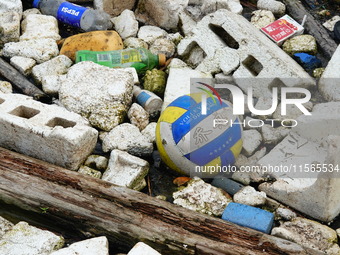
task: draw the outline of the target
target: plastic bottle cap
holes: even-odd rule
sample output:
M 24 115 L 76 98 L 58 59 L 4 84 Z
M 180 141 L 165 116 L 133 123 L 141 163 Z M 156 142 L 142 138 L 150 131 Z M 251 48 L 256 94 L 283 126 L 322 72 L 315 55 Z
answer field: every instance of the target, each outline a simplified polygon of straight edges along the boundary
M 166 62 L 166 58 L 165 54 L 158 54 L 159 64 L 160 66 L 164 66 Z
M 33 6 L 34 8 L 38 8 L 39 4 L 41 0 L 34 0 L 33 2 Z

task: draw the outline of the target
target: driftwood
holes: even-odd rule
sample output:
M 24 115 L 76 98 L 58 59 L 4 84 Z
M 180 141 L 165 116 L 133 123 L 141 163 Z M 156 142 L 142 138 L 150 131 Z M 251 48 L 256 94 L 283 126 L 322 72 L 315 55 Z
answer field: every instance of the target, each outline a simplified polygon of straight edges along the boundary
M 0 56 L 0 75 L 4 77 L 25 94 L 29 96 L 31 96 L 35 99 L 44 102 L 50 102 L 51 98 L 38 88 L 29 81 L 28 82 L 27 78 L 18 71 L 4 60 Z
M 306 9 L 300 1 L 296 0 L 283 0 L 283 2 L 286 6 L 287 12 L 291 16 L 297 21 L 301 23 L 305 15 L 307 15 L 307 20 L 304 26 L 306 31 L 311 35 L 314 36 L 319 45 L 322 52 L 326 58 L 330 59 L 337 48 L 337 44 L 335 42 L 330 36 L 326 29 L 317 21 L 314 18 Z
M 156 249 L 164 255 L 189 254 L 255 254 L 300 254 L 317 254 L 296 244 L 215 218 L 191 211 L 161 200 L 156 199 L 143 193 L 116 186 L 107 182 L 83 175 L 52 165 L 48 163 L 0 148 L 0 199 L 25 209 L 37 212 L 44 208 L 46 217 L 58 217 L 69 222 L 77 222 L 83 229 L 97 235 L 106 235 L 111 242 L 121 249 L 129 249 L 138 241 L 142 240 Z

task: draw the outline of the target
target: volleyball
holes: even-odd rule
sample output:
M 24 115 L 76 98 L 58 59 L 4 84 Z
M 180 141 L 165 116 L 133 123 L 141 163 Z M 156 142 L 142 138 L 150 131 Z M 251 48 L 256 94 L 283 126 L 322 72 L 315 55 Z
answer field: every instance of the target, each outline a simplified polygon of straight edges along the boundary
M 156 143 L 162 159 L 170 168 L 182 174 L 193 176 L 210 177 L 222 171 L 226 167 L 234 163 L 242 148 L 242 126 L 238 117 L 233 115 L 231 104 L 213 95 L 207 98 L 206 93 L 195 93 L 187 95 L 181 96 L 168 105 L 161 114 L 156 127 Z

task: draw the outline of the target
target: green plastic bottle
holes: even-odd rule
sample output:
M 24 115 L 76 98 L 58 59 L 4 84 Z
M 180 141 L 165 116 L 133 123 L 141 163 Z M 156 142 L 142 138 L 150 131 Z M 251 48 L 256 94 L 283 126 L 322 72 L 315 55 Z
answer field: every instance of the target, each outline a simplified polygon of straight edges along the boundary
M 134 67 L 138 74 L 143 74 L 148 70 L 150 70 L 156 67 L 165 65 L 166 58 L 164 54 L 153 55 L 148 49 L 142 48 L 137 48 L 135 49 L 129 49 L 110 51 L 96 51 L 82 50 L 76 52 L 76 63 L 83 61 L 91 61 L 104 66 L 115 68 Z

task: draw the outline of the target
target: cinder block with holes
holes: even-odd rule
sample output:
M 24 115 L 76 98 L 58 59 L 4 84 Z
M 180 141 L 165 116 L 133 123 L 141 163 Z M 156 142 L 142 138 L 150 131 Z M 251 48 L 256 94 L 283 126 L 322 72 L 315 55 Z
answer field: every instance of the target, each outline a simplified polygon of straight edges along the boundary
M 98 135 L 98 131 L 91 127 L 86 120 L 79 115 L 75 113 L 70 112 L 64 108 L 54 105 L 47 105 L 36 101 L 29 97 L 18 94 L 0 94 L 0 146 L 9 149 L 73 170 L 78 169 L 81 164 L 90 154 L 93 150 L 96 144 Z
M 289 56 L 243 17 L 223 9 L 204 17 L 197 25 L 193 31 L 193 35 L 185 38 L 178 45 L 178 54 L 184 58 L 188 58 L 194 48 L 197 52 L 197 47 L 201 48 L 201 53 L 205 56 L 204 60 L 198 63 L 197 70 L 213 73 L 223 72 L 226 76 L 231 74 L 243 91 L 247 92 L 248 87 L 252 86 L 254 97 L 271 96 L 271 88 L 281 86 L 307 88 L 315 87 L 315 83 L 311 77 Z

